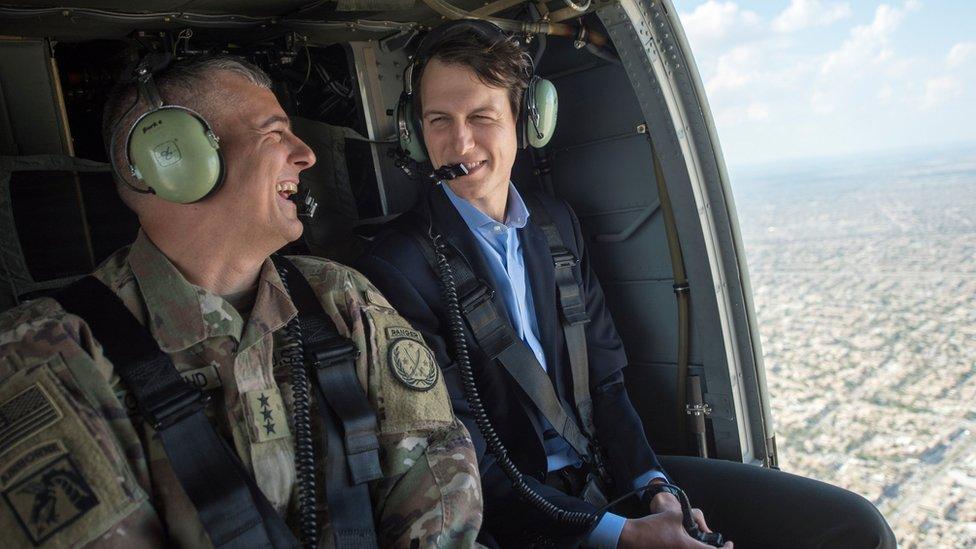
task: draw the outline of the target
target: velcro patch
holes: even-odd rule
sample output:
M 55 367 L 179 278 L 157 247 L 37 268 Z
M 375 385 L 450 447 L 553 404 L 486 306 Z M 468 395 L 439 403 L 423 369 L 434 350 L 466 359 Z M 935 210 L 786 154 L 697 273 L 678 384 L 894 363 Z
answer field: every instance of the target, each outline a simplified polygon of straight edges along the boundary
M 40 544 L 56 533 L 74 522 L 98 505 L 99 501 L 95 494 L 70 455 L 63 455 L 37 471 L 3 491 L 3 497 L 14 512 L 19 524 L 35 546 Z
M 66 448 L 60 440 L 52 440 L 37 445 L 22 452 L 10 461 L 9 465 L 4 468 L 0 473 L 0 487 L 6 487 L 13 481 L 19 478 L 23 473 L 32 469 L 36 466 L 53 458 L 68 453 Z
M 412 338 L 403 337 L 392 341 L 389 348 L 388 361 L 390 368 L 396 379 L 409 388 L 418 391 L 427 391 L 433 388 L 439 378 L 439 370 L 433 356 L 429 350 L 422 342 Z M 388 334 L 394 330 L 402 330 L 399 328 L 388 328 Z
M 38 384 L 34 384 L 0 405 L 0 455 L 19 441 L 54 423 L 62 417 L 62 413 L 42 387 Z
M 244 393 L 245 399 L 245 407 L 250 426 L 251 440 L 255 442 L 265 442 L 289 436 L 291 434 L 288 426 L 284 406 L 280 392 L 275 387 L 274 389 L 251 391 Z
M 386 327 L 386 334 L 388 339 L 392 341 L 397 339 L 404 338 L 413 339 L 419 342 L 423 342 L 424 341 L 420 332 L 409 328 L 397 326 Z

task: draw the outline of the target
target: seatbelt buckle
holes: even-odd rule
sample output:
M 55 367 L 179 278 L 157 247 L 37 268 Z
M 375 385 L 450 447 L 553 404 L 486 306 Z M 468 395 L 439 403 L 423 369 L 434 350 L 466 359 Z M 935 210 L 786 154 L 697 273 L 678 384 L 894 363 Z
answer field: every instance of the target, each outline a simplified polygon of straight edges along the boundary
M 161 396 L 154 396 L 154 403 L 146 406 L 142 412 L 148 423 L 158 432 L 168 428 L 195 413 L 203 410 L 210 397 L 198 389 L 185 382 L 181 383 L 172 386 L 168 394 Z
M 359 350 L 353 342 L 343 338 L 339 340 L 331 339 L 310 345 L 306 345 L 306 359 L 318 368 L 325 368 L 330 367 L 348 360 L 356 360 L 359 356 Z
M 579 259 L 567 249 L 563 248 L 563 249 L 556 251 L 552 254 L 553 262 L 556 269 L 571 268 L 579 264 Z
M 460 303 L 462 311 L 466 314 L 482 304 L 493 299 L 495 294 L 495 290 L 479 279 L 477 288 L 463 296 Z
M 301 320 L 302 337 L 306 363 L 309 363 L 319 368 L 329 367 L 347 360 L 355 360 L 359 355 L 359 350 L 352 341 L 335 333 L 331 320 L 323 315 L 311 315 Z

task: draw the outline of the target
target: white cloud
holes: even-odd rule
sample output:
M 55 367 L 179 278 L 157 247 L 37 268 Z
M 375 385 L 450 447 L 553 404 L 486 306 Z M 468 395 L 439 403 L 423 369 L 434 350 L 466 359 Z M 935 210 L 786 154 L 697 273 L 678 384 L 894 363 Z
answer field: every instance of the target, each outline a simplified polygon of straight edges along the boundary
M 948 76 L 930 78 L 925 84 L 925 90 L 922 102 L 922 109 L 931 109 L 949 100 L 953 99 L 962 95 L 963 89 L 961 84 L 956 78 Z
M 711 95 L 725 90 L 735 90 L 755 82 L 759 76 L 759 71 L 762 61 L 760 52 L 757 47 L 747 45 L 734 48 L 718 58 L 714 75 L 707 80 L 706 89 Z
M 863 71 L 866 66 L 880 64 L 891 59 L 893 55 L 891 48 L 891 36 L 901 25 L 907 13 L 917 8 L 919 4 L 912 0 L 907 0 L 900 9 L 883 3 L 876 8 L 874 18 L 870 24 L 857 26 L 852 29 L 848 38 L 838 49 L 828 54 L 821 68 L 822 74 L 827 75 Z
M 754 12 L 740 8 L 735 2 L 731 1 L 722 2 L 711 0 L 698 6 L 693 12 L 681 14 L 681 22 L 692 46 L 695 51 L 719 45 L 733 38 L 748 36 L 761 26 L 761 17 Z
M 950 50 L 946 59 L 946 66 L 951 69 L 961 66 L 976 56 L 976 42 L 961 42 L 954 45 Z
M 789 33 L 811 27 L 822 27 L 851 16 L 852 11 L 849 4 L 845 2 L 825 2 L 821 0 L 791 0 L 791 4 L 772 21 L 772 29 L 777 32 L 784 33 Z

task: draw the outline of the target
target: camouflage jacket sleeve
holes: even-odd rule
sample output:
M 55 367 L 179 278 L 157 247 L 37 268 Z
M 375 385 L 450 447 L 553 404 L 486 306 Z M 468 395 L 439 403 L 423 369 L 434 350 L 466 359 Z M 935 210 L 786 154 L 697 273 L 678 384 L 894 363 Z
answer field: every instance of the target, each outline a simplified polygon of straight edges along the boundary
M 373 499 L 379 545 L 383 547 L 468 547 L 473 545 L 482 521 L 482 499 L 476 457 L 469 434 L 453 413 L 446 388 L 433 356 L 420 336 L 361 274 L 333 263 L 324 269 L 315 269 L 299 258 L 297 263 L 317 291 L 334 294 L 321 296 L 321 301 L 342 331 L 344 327 L 362 352 L 357 362 L 357 372 L 378 415 L 383 477 L 373 486 Z
M 72 547 L 86 545 L 102 547 L 164 546 L 162 525 L 147 496 L 149 481 L 140 441 L 112 387 L 112 366 L 104 357 L 86 325 L 80 318 L 65 313 L 54 300 L 40 299 L 0 314 L 0 493 L 0 526 L 6 547 Z

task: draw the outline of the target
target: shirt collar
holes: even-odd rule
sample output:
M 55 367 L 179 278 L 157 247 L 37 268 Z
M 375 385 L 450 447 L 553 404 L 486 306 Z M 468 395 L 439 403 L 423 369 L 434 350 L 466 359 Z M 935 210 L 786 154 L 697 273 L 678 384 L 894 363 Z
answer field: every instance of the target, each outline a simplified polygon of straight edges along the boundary
M 456 195 L 444 181 L 438 183 L 443 187 L 446 194 L 472 232 L 476 231 L 486 233 L 499 224 L 509 228 L 522 229 L 528 223 L 529 212 L 519 192 L 510 180 L 509 184 L 508 197 L 504 223 L 499 223 L 491 218 L 468 201 Z
M 226 301 L 218 295 L 188 282 L 179 271 L 141 230 L 129 251 L 127 260 L 136 280 L 146 306 L 147 324 L 163 351 L 171 353 L 183 350 L 212 337 L 229 336 L 240 342 L 239 351 L 248 347 L 269 332 L 281 327 L 296 312 L 269 257 L 262 266 L 255 304 L 246 326 L 240 314 Z

